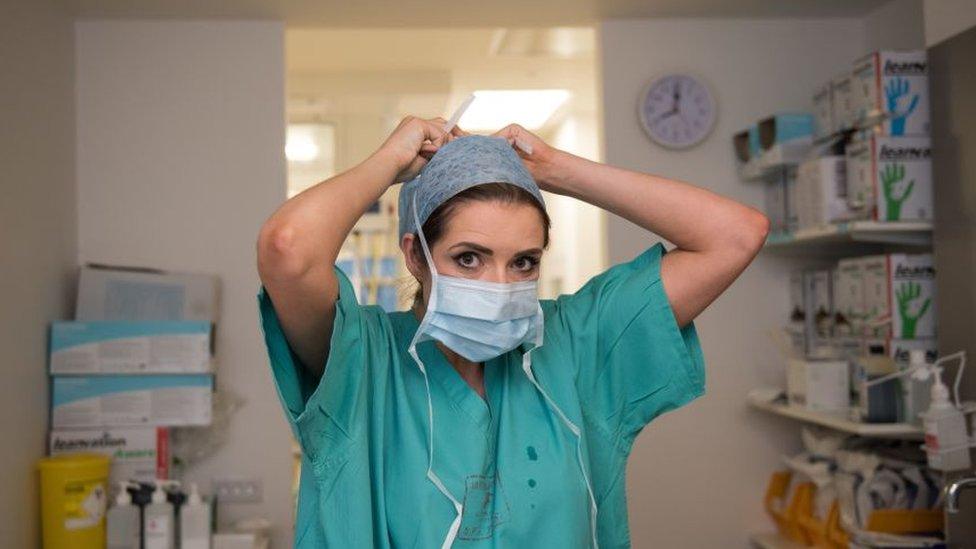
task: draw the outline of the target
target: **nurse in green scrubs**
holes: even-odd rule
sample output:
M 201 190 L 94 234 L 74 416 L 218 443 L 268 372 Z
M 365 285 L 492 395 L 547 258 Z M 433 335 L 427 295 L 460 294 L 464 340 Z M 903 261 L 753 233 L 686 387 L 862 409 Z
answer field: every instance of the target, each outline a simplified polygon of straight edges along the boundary
M 303 548 L 416 547 L 626 547 L 630 544 L 623 476 L 634 439 L 650 420 L 704 394 L 704 363 L 693 319 L 724 291 L 754 258 L 768 233 L 768 220 L 754 209 L 686 183 L 596 163 L 552 147 L 517 124 L 488 136 L 471 135 L 439 118 L 406 117 L 374 153 L 354 167 L 286 201 L 265 223 L 258 238 L 259 310 L 275 384 L 303 457 L 294 546 Z M 540 189 L 596 204 L 670 241 L 675 247 L 666 253 L 660 242 L 593 278 L 579 290 L 550 301 L 536 298 L 540 259 L 549 242 L 549 220 Z M 358 304 L 351 283 L 333 263 L 354 222 L 392 185 L 400 183 L 400 241 L 408 269 L 420 285 L 412 308 L 394 313 Z

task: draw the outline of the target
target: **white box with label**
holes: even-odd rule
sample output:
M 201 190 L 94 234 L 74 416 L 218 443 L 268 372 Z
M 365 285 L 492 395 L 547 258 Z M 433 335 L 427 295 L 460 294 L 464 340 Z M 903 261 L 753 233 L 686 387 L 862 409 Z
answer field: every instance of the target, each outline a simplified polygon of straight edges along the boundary
M 119 375 L 57 376 L 52 378 L 51 398 L 52 406 L 52 427 L 56 429 L 121 426 L 176 426 L 207 425 L 211 423 L 212 408 L 213 376 L 202 374 L 182 375 Z
M 866 335 L 883 338 L 908 339 L 931 338 L 936 337 L 936 297 L 935 268 L 932 254 L 889 254 L 863 258 L 865 302 L 868 329 Z
M 848 193 L 848 204 L 856 218 L 880 221 L 927 221 L 933 219 L 933 182 L 930 137 L 889 137 L 867 134 L 849 144 L 846 153 Z
M 106 455 L 111 458 L 110 473 L 110 480 L 113 486 L 122 481 L 154 482 L 158 478 L 170 478 L 169 428 L 163 427 L 133 427 L 77 430 L 55 430 L 50 433 L 49 455 L 82 452 L 90 452 Z
M 833 78 L 831 82 L 832 106 L 832 115 L 833 131 L 839 131 L 848 129 L 854 126 L 856 116 L 853 98 L 852 85 L 852 76 L 850 72 L 845 72 Z
M 839 412 L 847 411 L 850 404 L 850 380 L 849 365 L 846 360 L 811 360 L 789 359 L 787 365 L 787 391 L 789 404 L 816 411 Z
M 847 174 L 845 156 L 827 156 L 809 160 L 801 163 L 798 170 L 797 195 L 798 224 L 800 228 L 815 228 L 851 219 L 855 216 L 847 204 Z
M 130 373 L 149 374 L 172 373 L 208 373 L 212 371 L 211 349 L 212 351 L 211 323 L 202 321 L 138 321 L 134 322 L 106 321 L 79 322 L 74 321 L 52 322 L 49 346 L 50 372 L 55 375 Z
M 890 136 L 929 135 L 930 127 L 928 72 L 927 53 L 923 50 L 908 51 L 878 51 L 856 60 L 853 65 L 853 100 L 859 123 L 881 121 L 876 127 L 881 134 Z
M 83 321 L 162 321 L 191 320 L 217 322 L 219 315 L 219 284 L 216 276 L 204 274 L 170 272 L 156 269 L 99 265 L 87 265 L 81 268 L 78 288 L 75 319 Z

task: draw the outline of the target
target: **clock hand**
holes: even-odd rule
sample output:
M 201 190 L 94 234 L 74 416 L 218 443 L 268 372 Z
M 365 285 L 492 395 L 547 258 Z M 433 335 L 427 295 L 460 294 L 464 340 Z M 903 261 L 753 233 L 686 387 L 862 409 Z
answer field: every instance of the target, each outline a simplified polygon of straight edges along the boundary
M 672 109 L 672 110 L 662 114 L 655 118 L 650 124 L 655 125 L 659 122 L 674 115 L 679 113 L 677 109 Z

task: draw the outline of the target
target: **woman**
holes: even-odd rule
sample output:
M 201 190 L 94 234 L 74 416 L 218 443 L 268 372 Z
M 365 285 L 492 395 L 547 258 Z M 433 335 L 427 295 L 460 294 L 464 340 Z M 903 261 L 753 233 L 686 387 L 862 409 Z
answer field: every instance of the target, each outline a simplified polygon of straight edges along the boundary
M 275 383 L 304 456 L 294 545 L 302 547 L 629 547 L 623 475 L 634 437 L 657 415 L 685 404 L 704 393 L 704 366 L 693 319 L 726 289 L 756 255 L 768 232 L 768 220 L 756 210 L 692 185 L 596 163 L 556 149 L 516 124 L 489 136 L 470 135 L 456 127 L 445 132 L 446 120 L 406 117 L 373 155 L 358 165 L 288 200 L 267 220 L 258 238 L 259 306 Z M 670 253 L 658 242 L 631 261 L 611 267 L 571 295 L 539 301 L 536 292 L 540 258 L 548 244 L 549 221 L 540 189 L 584 200 L 623 217 L 677 245 Z M 357 220 L 391 184 L 404 182 L 399 203 L 401 246 L 408 269 L 421 286 L 411 310 L 387 314 L 376 306 L 359 306 L 348 278 L 333 265 L 340 247 Z

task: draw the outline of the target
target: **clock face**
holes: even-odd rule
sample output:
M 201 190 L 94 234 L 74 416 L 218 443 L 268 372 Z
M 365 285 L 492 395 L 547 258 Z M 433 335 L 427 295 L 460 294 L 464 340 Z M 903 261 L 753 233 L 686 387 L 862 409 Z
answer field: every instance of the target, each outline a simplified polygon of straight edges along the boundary
M 682 74 L 670 74 L 652 81 L 645 89 L 640 98 L 639 109 L 639 118 L 646 133 L 657 143 L 665 147 L 678 149 L 687 148 L 697 144 L 706 138 L 715 124 L 717 113 L 717 106 L 707 86 L 693 77 Z

